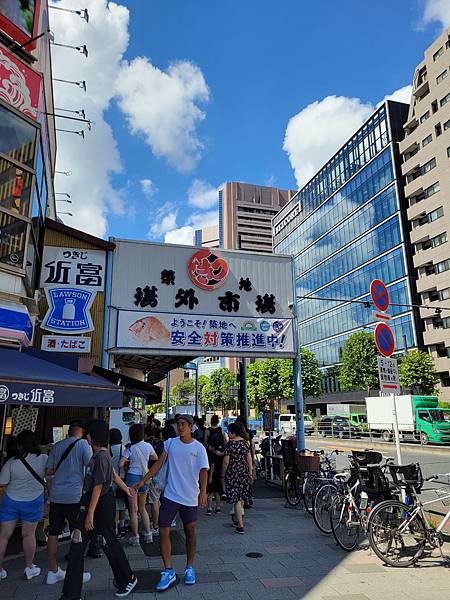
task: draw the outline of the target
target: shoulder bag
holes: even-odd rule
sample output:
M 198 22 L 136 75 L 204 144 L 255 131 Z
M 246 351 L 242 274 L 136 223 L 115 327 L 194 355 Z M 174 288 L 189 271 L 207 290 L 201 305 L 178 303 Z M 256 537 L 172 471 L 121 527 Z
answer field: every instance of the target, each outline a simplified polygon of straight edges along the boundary
M 45 496 L 46 496 L 48 492 L 48 488 L 46 483 L 44 479 L 37 473 L 25 459 L 22 455 L 17 456 L 19 459 L 32 476 L 42 485 Z
M 69 455 L 75 446 L 82 438 L 77 438 L 76 440 L 65 449 L 56 466 L 54 470 L 53 469 L 53 473 L 53 477 L 61 465 Z
M 117 486 L 115 491 L 115 495 L 116 499 L 121 500 L 126 500 L 128 496 L 127 495 L 124 490 L 120 488 Z M 122 457 L 122 451 L 123 447 L 121 443 L 120 447 L 119 460 L 119 464 Z M 119 468 L 119 472 L 118 474 L 120 478 L 120 466 Z
M 174 438 L 169 440 L 168 446 L 166 451 L 167 457 L 164 463 L 161 467 L 157 473 L 152 479 L 152 481 L 158 491 L 163 492 L 167 484 L 169 472 L 169 450 L 172 444 Z

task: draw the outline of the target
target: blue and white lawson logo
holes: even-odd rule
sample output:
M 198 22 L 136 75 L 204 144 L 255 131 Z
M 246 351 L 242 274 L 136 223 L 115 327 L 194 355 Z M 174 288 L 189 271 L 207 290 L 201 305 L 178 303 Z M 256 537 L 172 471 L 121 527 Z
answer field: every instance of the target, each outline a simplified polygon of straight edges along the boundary
M 49 307 L 40 328 L 57 333 L 64 332 L 79 333 L 92 331 L 94 329 L 90 313 L 90 309 L 97 293 L 94 291 L 63 287 L 64 288 L 46 288 L 45 291 Z

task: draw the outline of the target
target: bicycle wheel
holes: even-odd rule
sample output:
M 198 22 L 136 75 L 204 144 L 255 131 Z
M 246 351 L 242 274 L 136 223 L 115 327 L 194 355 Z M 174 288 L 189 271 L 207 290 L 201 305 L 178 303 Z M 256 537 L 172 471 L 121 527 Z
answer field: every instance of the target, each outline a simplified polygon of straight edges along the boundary
M 289 472 L 286 476 L 285 481 L 285 497 L 288 504 L 293 507 L 298 505 L 301 499 L 301 492 L 302 484 L 301 479 L 299 475 L 293 472 Z
M 406 567 L 415 564 L 423 554 L 427 538 L 427 530 L 421 514 L 417 514 L 411 519 L 413 508 L 397 500 L 388 500 L 381 503 L 374 508 L 370 516 L 368 526 L 368 539 L 373 550 L 384 563 L 393 567 Z
M 333 499 L 330 510 L 330 523 L 333 535 L 338 545 L 343 549 L 347 551 L 354 550 L 358 542 L 360 523 L 356 520 L 356 516 L 350 506 L 350 503 L 347 497 L 341 494 L 337 494 Z
M 314 522 L 320 531 L 327 534 L 331 534 L 332 532 L 330 521 L 330 510 L 333 499 L 338 492 L 336 485 L 333 483 L 324 483 L 318 490 L 314 498 L 313 505 L 313 516 Z
M 313 504 L 317 486 L 317 480 L 315 474 L 307 473 L 305 477 L 303 488 L 303 499 L 305 508 L 310 515 L 313 515 Z

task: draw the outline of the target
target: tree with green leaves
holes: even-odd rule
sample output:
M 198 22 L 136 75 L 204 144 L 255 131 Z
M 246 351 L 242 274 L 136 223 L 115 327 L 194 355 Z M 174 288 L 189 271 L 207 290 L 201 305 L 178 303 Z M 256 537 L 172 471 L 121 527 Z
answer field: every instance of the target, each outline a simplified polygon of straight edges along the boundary
M 313 352 L 306 348 L 301 347 L 300 350 L 301 363 L 302 383 L 303 395 L 305 399 L 309 397 L 317 398 L 321 396 L 322 373 L 319 366 L 319 362 L 316 356 Z
M 192 379 L 186 379 L 181 381 L 175 385 L 171 389 L 171 396 L 175 402 L 181 404 L 193 398 L 195 394 L 195 381 Z
M 354 334 L 349 337 L 344 347 L 342 355 L 342 364 L 339 376 L 341 387 L 344 391 L 357 390 L 364 390 L 377 389 L 379 385 L 377 359 L 378 353 L 373 334 L 361 331 Z
M 434 395 L 437 393 L 436 386 L 435 366 L 432 358 L 428 352 L 414 350 L 406 354 L 402 360 L 399 369 L 400 381 L 401 387 L 411 389 L 413 393 L 427 395 Z
M 225 368 L 220 368 L 213 371 L 209 377 L 207 384 L 204 389 L 205 405 L 209 408 L 213 410 L 221 408 L 230 408 L 235 402 L 234 398 L 230 397 L 229 388 L 237 385 L 236 375 Z
M 247 378 L 247 394 L 250 407 L 256 409 L 258 413 L 266 407 L 266 399 L 261 393 L 259 384 L 261 375 L 261 369 L 262 361 L 257 361 L 248 365 L 246 370 Z

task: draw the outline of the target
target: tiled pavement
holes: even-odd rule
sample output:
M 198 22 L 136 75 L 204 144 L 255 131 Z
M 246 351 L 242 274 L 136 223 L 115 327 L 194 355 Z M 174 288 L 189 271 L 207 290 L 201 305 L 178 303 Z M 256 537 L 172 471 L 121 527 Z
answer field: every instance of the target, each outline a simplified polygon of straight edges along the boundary
M 254 509 L 248 511 L 246 532 L 244 536 L 237 535 L 231 525 L 226 511 L 219 516 L 201 517 L 198 528 L 197 586 L 189 587 L 180 582 L 162 595 L 164 600 L 188 600 L 192 598 L 203 600 L 384 600 L 443 600 L 450 597 L 449 569 L 441 564 L 438 555 L 422 562 L 420 567 L 405 569 L 394 569 L 386 567 L 365 548 L 348 554 L 335 547 L 332 538 L 320 534 L 309 517 L 301 511 L 286 509 L 281 498 L 257 499 Z M 46 563 L 45 552 L 39 552 L 35 561 L 43 568 L 43 575 L 29 582 L 21 581 L 22 566 L 20 558 L 4 562 L 9 577 L 0 583 L 0 599 L 11 598 L 22 600 L 57 600 L 61 592 L 61 584 L 46 586 L 44 582 Z M 138 589 L 130 598 L 134 600 L 152 600 L 157 596 L 151 591 L 159 575 L 160 563 L 159 557 L 147 557 L 140 548 L 126 548 L 130 561 L 140 578 Z M 105 558 L 98 560 L 87 559 L 85 568 L 93 573 L 92 581 L 84 587 L 85 600 L 101 600 L 113 597 L 112 578 Z M 184 556 L 178 555 L 173 558 L 176 569 L 181 574 L 184 567 Z M 260 555 L 257 559 L 245 556 L 251 552 Z M 445 549 L 449 554 L 448 543 Z

